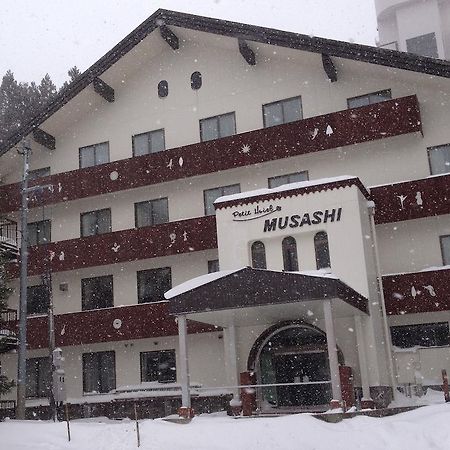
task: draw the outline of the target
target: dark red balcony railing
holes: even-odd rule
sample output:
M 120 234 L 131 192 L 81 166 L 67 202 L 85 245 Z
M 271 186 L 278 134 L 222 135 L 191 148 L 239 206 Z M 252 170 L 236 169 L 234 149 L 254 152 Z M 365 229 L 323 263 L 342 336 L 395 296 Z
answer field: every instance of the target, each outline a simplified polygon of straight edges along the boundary
M 421 118 L 417 96 L 408 96 L 364 107 L 335 112 L 265 129 L 260 129 L 208 142 L 202 142 L 153 154 L 121 160 L 99 166 L 71 171 L 43 178 L 31 183 L 51 184 L 52 188 L 37 196 L 30 198 L 30 207 L 52 204 L 145 186 L 183 178 L 191 177 L 274 160 L 410 133 L 422 131 Z M 20 194 L 19 183 L 0 187 L 0 213 L 19 210 L 20 205 Z

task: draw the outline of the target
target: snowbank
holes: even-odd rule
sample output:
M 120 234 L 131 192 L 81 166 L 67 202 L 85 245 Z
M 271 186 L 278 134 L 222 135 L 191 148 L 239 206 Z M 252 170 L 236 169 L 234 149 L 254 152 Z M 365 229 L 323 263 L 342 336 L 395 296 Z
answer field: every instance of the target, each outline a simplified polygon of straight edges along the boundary
M 170 423 L 159 420 L 144 420 L 140 422 L 141 438 L 141 449 L 190 450 L 223 450 L 228 449 L 241 450 L 293 450 L 297 449 L 310 450 L 344 450 L 353 449 L 376 450 L 405 450 L 450 449 L 450 405 L 442 404 L 422 408 L 406 413 L 379 419 L 360 416 L 352 419 L 347 419 L 337 424 L 326 423 L 307 415 L 297 415 L 275 418 L 234 419 L 220 414 L 214 414 L 197 417 L 189 424 L 183 425 Z M 6 450 L 57 449 L 86 450 L 127 450 L 136 448 L 135 424 L 131 421 L 111 421 L 101 418 L 75 421 L 71 423 L 72 442 L 67 443 L 65 423 L 8 421 L 0 423 L 1 448 Z

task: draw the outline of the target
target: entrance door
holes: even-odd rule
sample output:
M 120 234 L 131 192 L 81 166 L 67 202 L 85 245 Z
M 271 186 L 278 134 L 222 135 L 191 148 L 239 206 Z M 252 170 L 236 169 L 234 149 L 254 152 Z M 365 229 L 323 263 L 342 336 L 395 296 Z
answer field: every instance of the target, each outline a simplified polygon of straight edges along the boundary
M 308 407 L 310 406 L 328 404 L 331 398 L 329 384 L 317 384 L 317 382 L 325 382 L 329 381 L 328 359 L 326 352 L 322 351 L 301 353 L 301 349 L 299 353 L 274 354 L 275 373 L 276 383 L 282 384 L 293 383 L 302 383 L 299 384 L 277 387 L 277 395 L 278 401 L 277 406 L 281 407 L 302 406 Z
M 261 389 L 260 402 L 261 409 L 267 412 L 275 408 L 280 409 L 286 408 L 290 409 L 305 410 L 323 409 L 330 401 L 332 397 L 331 391 L 330 374 L 325 334 L 315 328 L 305 325 L 294 325 L 277 331 L 265 341 L 259 354 L 258 376 L 260 384 L 267 384 L 268 386 Z

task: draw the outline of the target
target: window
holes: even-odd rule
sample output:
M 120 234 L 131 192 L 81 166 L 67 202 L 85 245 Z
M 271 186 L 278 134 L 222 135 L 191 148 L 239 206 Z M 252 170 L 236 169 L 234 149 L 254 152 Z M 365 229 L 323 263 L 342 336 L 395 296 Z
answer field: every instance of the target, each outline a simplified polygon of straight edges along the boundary
M 314 237 L 314 241 L 316 261 L 316 265 L 317 269 L 329 268 L 331 267 L 329 250 L 327 232 L 318 232 Z
M 432 175 L 442 174 L 446 173 L 450 173 L 450 144 L 443 145 L 432 147 L 428 149 L 428 153 L 430 166 L 430 170 Z
M 49 304 L 49 291 L 46 285 L 36 285 L 32 286 L 27 286 L 27 314 L 45 314 L 48 312 Z
M 85 353 L 82 355 L 83 375 L 83 393 L 106 393 L 116 388 L 115 359 L 115 351 L 104 351 L 106 352 Z
M 301 97 L 296 97 L 287 99 L 263 105 L 263 113 L 264 127 L 269 127 L 296 121 L 302 119 L 302 110 Z
M 167 223 L 169 221 L 168 210 L 168 198 L 163 198 L 161 199 L 151 200 L 138 203 L 135 204 L 135 224 L 136 228 L 147 226 L 152 226 L 163 223 Z
M 43 168 L 32 170 L 29 172 L 28 178 L 30 182 L 31 181 L 38 179 L 42 177 L 45 177 L 50 175 L 50 167 L 44 167 L 46 168 Z
M 175 350 L 166 350 L 164 351 L 158 351 L 142 352 L 140 353 L 141 367 L 141 382 L 151 382 L 156 381 L 160 383 L 168 383 L 176 381 L 176 367 Z
M 240 193 L 240 184 L 232 185 L 210 189 L 204 191 L 204 199 L 205 215 L 215 215 L 214 201 L 218 198 L 222 196 Z
M 266 269 L 266 257 L 265 248 L 264 244 L 260 241 L 257 241 L 252 244 L 251 249 L 252 267 L 258 269 Z
M 26 397 L 33 398 L 48 397 L 50 386 L 50 364 L 49 357 L 40 357 L 38 358 L 31 358 L 26 360 Z
M 208 273 L 212 273 L 220 271 L 219 262 L 219 261 L 217 258 L 216 260 L 212 260 L 208 261 Z
M 442 253 L 443 265 L 450 265 L 450 235 L 445 235 L 447 236 L 442 236 L 440 237 L 441 251 Z
M 106 233 L 111 232 L 111 211 L 108 207 L 108 209 L 97 210 L 81 214 L 81 236 L 83 237 L 97 235 Z
M 133 155 L 136 156 L 146 155 L 148 154 L 160 152 L 165 150 L 165 137 L 163 129 L 147 132 L 135 135 L 132 137 Z
M 168 96 L 168 90 L 169 92 L 168 84 L 167 80 L 161 80 L 158 84 L 158 95 L 160 98 L 164 98 Z
M 229 136 L 236 134 L 235 117 L 235 112 L 231 113 L 220 115 L 200 120 L 200 125 L 201 141 L 207 141 Z
M 348 108 L 356 108 L 373 104 L 389 100 L 392 98 L 391 92 L 390 88 L 386 90 L 384 90 L 355 97 L 347 99 Z
M 151 303 L 165 300 L 164 293 L 172 288 L 171 270 L 168 266 L 164 268 L 160 268 L 141 271 L 137 272 L 138 296 L 138 303 Z
M 113 278 L 112 274 L 107 276 L 103 276 L 91 278 L 86 278 L 81 280 L 82 292 L 82 311 L 112 307 L 114 302 L 113 297 Z
M 393 346 L 404 348 L 410 348 L 416 346 L 430 347 L 435 346 L 445 346 L 450 344 L 449 339 L 449 326 L 447 322 L 440 323 L 436 323 L 418 324 L 402 326 L 394 326 L 390 328 L 392 342 Z
M 202 76 L 200 72 L 196 71 L 191 74 L 191 87 L 193 90 L 197 90 L 201 88 L 202 84 Z
M 27 224 L 28 234 L 28 245 L 33 246 L 45 244 L 50 242 L 51 238 L 51 220 L 45 220 L 41 221 Z
M 435 32 L 411 38 L 406 40 L 407 52 L 422 56 L 435 58 L 439 58 L 436 39 Z
M 80 168 L 84 168 L 89 167 L 100 165 L 109 162 L 109 142 L 105 142 L 97 144 L 80 148 L 79 151 L 79 160 Z
M 298 271 L 299 269 L 298 263 L 297 248 L 296 239 L 290 236 L 283 239 L 282 243 L 283 261 L 285 271 Z
M 275 188 L 279 186 L 296 182 L 307 181 L 308 179 L 308 171 L 299 172 L 285 175 L 272 177 L 268 179 L 269 188 Z

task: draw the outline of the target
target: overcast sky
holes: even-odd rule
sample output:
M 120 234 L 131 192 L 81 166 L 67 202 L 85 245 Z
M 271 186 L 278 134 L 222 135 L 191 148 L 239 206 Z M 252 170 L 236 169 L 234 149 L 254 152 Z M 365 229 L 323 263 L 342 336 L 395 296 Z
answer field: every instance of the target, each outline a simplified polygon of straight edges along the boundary
M 157 9 L 162 8 L 264 26 L 306 34 L 373 45 L 377 36 L 374 0 L 144 0 L 0 0 L 0 75 L 11 69 L 19 81 L 39 81 L 47 71 L 59 86 L 67 77 L 67 70 L 75 64 L 83 71 L 91 65 Z

